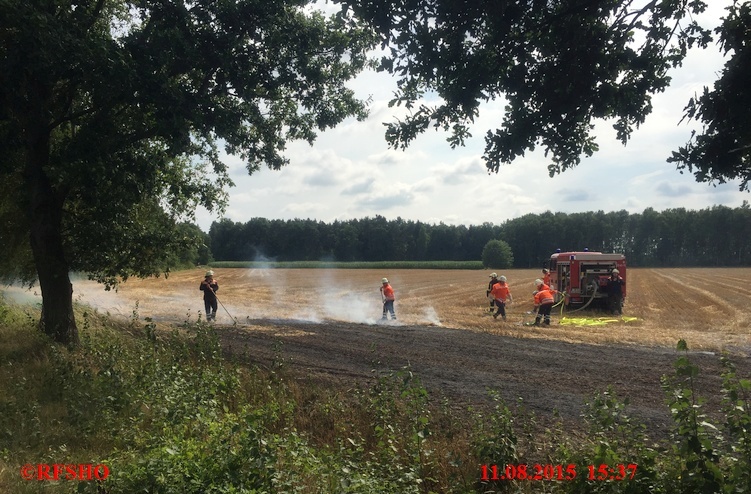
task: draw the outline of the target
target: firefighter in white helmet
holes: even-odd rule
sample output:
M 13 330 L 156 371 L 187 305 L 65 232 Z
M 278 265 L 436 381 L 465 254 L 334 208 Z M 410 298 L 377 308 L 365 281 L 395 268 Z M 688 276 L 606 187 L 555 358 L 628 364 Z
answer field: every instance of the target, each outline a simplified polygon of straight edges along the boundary
M 390 313 L 392 321 L 397 319 L 395 313 L 394 307 L 395 295 L 394 291 L 389 282 L 388 278 L 382 278 L 382 285 L 380 289 L 382 297 L 383 305 L 383 309 L 382 320 L 387 320 L 387 314 Z
M 497 283 L 492 286 L 491 295 L 498 310 L 492 316 L 497 319 L 500 314 L 502 317 L 503 321 L 506 321 L 506 313 L 505 308 L 506 304 L 512 302 L 512 296 L 507 284 L 507 280 L 505 276 L 500 276 Z
M 216 294 L 219 288 L 218 281 L 214 279 L 214 272 L 210 270 L 205 273 L 205 279 L 200 283 L 199 290 L 204 291 L 204 300 L 206 319 L 208 321 L 216 320 L 216 315 L 218 304 L 218 300 Z
M 537 278 L 534 282 L 536 289 L 532 294 L 534 297 L 538 291 L 543 290 L 548 290 L 550 289 L 549 284 L 545 283 L 546 282 L 542 279 Z

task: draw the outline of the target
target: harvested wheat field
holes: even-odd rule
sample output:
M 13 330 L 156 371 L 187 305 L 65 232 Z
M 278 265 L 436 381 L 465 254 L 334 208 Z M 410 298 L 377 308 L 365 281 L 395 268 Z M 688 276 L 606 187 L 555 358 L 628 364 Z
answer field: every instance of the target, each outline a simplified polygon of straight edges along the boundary
M 487 388 L 497 389 L 509 405 L 521 398 L 526 409 L 541 417 L 550 417 L 557 409 L 564 421 L 577 422 L 583 404 L 595 393 L 612 385 L 619 396 L 631 399 L 630 412 L 656 430 L 664 432 L 670 420 L 659 378 L 672 372 L 677 340 L 686 339 L 694 362 L 702 368 L 696 388 L 714 407 L 720 402 L 720 354 L 725 351 L 737 363 L 739 376 L 751 377 L 751 268 L 735 269 L 629 269 L 624 316 L 635 317 L 633 321 L 614 320 L 598 326 L 561 325 L 561 312 L 554 312 L 552 327 L 524 327 L 531 318 L 533 280 L 540 275 L 538 270 L 512 270 L 501 272 L 508 278 L 514 301 L 508 308 L 508 322 L 493 319 L 487 312 L 487 271 L 401 270 L 386 272 L 369 270 L 217 269 L 220 305 L 216 324 L 226 350 L 263 367 L 280 360 L 300 379 L 345 386 L 372 380 L 373 376 L 408 366 L 434 396 L 447 396 L 458 403 L 477 405 L 488 401 Z M 127 317 L 151 318 L 162 326 L 203 317 L 202 293 L 198 289 L 205 270 L 175 272 L 166 279 L 128 280 L 117 293 L 107 293 L 89 281 L 74 282 L 74 295 L 101 310 Z M 397 321 L 381 322 L 380 279 L 386 275 L 395 289 Z M 562 316 L 593 319 L 606 315 L 594 312 L 580 312 Z

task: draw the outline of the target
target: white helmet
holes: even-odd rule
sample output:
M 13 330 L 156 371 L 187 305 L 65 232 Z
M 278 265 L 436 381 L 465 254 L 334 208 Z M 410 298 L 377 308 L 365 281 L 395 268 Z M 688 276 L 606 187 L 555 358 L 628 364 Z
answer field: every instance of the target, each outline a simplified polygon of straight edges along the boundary
M 497 273 L 493 272 L 495 273 L 492 273 L 488 276 L 492 278 L 496 278 L 498 277 Z
M 382 283 L 387 284 L 385 283 L 389 283 L 388 279 L 384 277 L 384 278 L 381 279 Z
M 539 286 L 543 284 L 543 280 L 539 279 L 536 279 L 534 282 L 535 286 Z
M 612 272 L 614 274 L 619 274 L 619 270 L 617 269 L 613 269 Z
M 213 270 L 207 270 L 205 276 L 207 277 L 214 276 L 214 274 Z
M 500 276 L 499 279 L 499 281 L 506 282 L 507 280 L 508 279 L 504 276 Z

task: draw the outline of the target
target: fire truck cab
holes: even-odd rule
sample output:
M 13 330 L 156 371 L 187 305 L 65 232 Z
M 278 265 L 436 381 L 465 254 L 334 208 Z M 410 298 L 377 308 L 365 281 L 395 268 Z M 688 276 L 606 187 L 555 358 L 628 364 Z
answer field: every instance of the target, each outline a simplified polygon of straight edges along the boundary
M 626 281 L 626 260 L 623 254 L 582 251 L 584 252 L 555 252 L 547 263 L 550 270 L 551 287 L 561 292 L 565 292 L 565 302 L 566 306 L 579 307 L 588 306 L 594 302 L 601 306 L 607 303 L 607 295 L 604 290 L 613 269 L 618 269 L 619 275 Z M 626 295 L 626 287 L 624 286 L 623 299 Z

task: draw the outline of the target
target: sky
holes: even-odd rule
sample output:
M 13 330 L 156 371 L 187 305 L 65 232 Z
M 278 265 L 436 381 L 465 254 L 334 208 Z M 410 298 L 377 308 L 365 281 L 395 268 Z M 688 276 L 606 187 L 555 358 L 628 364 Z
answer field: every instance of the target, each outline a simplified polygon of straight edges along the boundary
M 264 168 L 250 176 L 240 158 L 224 155 L 236 186 L 230 189 L 229 205 L 223 217 L 243 224 L 256 216 L 269 219 L 311 219 L 327 222 L 378 216 L 438 224 L 473 225 L 489 222 L 496 224 L 530 213 L 556 212 L 619 211 L 638 213 L 649 207 L 659 211 L 679 207 L 695 210 L 721 205 L 734 208 L 751 199 L 751 195 L 738 189 L 739 182 L 720 184 L 697 183 L 691 173 L 682 174 L 666 160 L 672 152 L 689 140 L 692 129 L 700 130 L 700 124 L 680 122 L 686 102 L 716 80 L 725 60 L 715 44 L 704 50 L 692 50 L 681 68 L 673 70 L 671 88 L 653 96 L 653 110 L 625 147 L 616 138 L 611 121 L 599 122 L 595 129 L 600 151 L 583 160 L 580 165 L 550 179 L 542 149 L 502 166 L 498 173 L 489 174 L 482 159 L 485 131 L 499 127 L 503 116 L 503 101 L 484 103 L 464 147 L 452 149 L 446 141 L 447 134 L 429 129 L 404 150 L 389 149 L 385 140 L 383 123 L 395 121 L 398 109 L 387 107 L 396 85 L 391 75 L 368 71 L 349 83 L 361 99 L 372 97 L 367 121 L 348 120 L 319 136 L 312 146 L 300 141 L 290 143 L 285 154 L 291 162 L 279 172 Z M 728 1 L 712 1 L 708 10 L 699 18 L 704 26 L 717 26 Z M 222 218 L 199 208 L 195 222 L 207 233 L 212 222 Z

